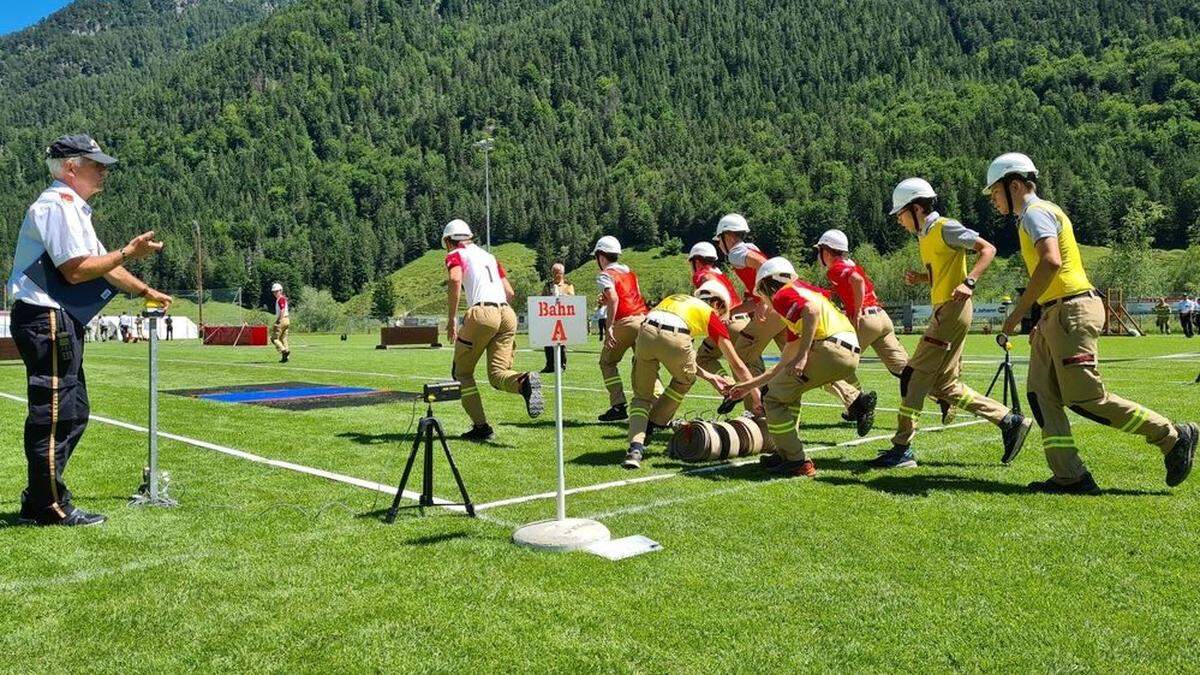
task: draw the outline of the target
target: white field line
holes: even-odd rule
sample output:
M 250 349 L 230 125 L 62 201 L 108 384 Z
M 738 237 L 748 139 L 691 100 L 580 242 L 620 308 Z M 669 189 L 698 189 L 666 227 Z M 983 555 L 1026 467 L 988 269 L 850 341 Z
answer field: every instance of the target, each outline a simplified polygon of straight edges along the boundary
M 394 496 L 397 491 L 396 487 L 285 461 L 273 459 L 205 441 L 162 431 L 158 431 L 159 437 L 253 462 L 317 477 L 362 488 L 373 490 Z M 141 433 L 149 433 L 147 427 L 93 414 L 88 419 L 98 422 Z M 435 505 L 460 513 L 465 513 L 465 508 L 451 503 L 447 500 L 434 497 Z M 22 403 L 27 403 L 27 399 L 0 391 L 0 397 Z M 403 497 L 417 501 L 421 494 L 405 489 Z
M 661 481 L 682 476 L 697 475 L 718 472 L 758 462 L 757 456 L 733 461 L 674 472 L 665 472 L 627 479 L 572 488 L 565 491 L 566 495 L 599 491 L 644 483 Z M 556 497 L 558 492 L 544 492 L 535 494 L 503 499 L 476 505 L 476 512 Z M 806 453 L 846 447 L 852 447 L 891 438 L 891 434 L 859 438 L 833 445 L 806 447 Z M 924 432 L 933 432 L 976 425 L 986 422 L 980 418 L 968 421 L 918 430 Z
M 79 570 L 61 575 L 47 578 L 38 578 L 0 583 L 0 592 L 16 593 L 34 589 L 89 581 L 106 576 L 138 571 L 169 564 L 186 563 L 215 557 L 215 553 L 188 553 L 161 558 L 136 560 L 113 567 Z

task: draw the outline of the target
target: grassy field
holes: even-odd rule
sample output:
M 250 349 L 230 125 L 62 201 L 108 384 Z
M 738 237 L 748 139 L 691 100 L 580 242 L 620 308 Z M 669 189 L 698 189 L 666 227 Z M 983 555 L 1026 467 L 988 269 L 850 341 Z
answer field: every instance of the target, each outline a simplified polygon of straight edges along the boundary
M 554 514 L 549 498 L 491 507 L 488 503 L 542 493 L 554 488 L 553 420 L 525 418 L 520 399 L 481 387 L 498 433 L 494 443 L 451 445 L 482 517 L 473 520 L 443 509 L 405 514 L 391 527 L 378 520 L 390 495 L 169 440 L 160 445 L 180 509 L 143 511 L 125 506 L 144 462 L 145 434 L 94 419 L 67 473 L 79 504 L 111 516 L 105 526 L 81 530 L 0 527 L 5 553 L 0 579 L 0 663 L 4 671 L 538 671 L 1151 671 L 1194 671 L 1200 477 L 1168 491 L 1158 453 L 1137 439 L 1077 418 L 1077 435 L 1104 497 L 1029 496 L 1023 485 L 1047 476 L 1037 433 L 1012 467 L 999 466 L 999 433 L 981 424 L 917 435 L 920 468 L 896 473 L 868 471 L 863 463 L 884 448 L 895 414 L 881 411 L 873 440 L 859 446 L 825 393 L 809 399 L 803 424 L 820 472 L 815 480 L 769 479 L 754 464 L 695 473 L 662 456 L 662 438 L 640 473 L 623 472 L 624 428 L 591 422 L 604 407 L 593 343 L 573 352 L 565 378 L 567 481 L 574 488 L 647 475 L 658 479 L 572 494 L 568 512 L 600 519 L 617 536 L 643 534 L 662 543 L 663 551 L 615 563 L 583 553 L 557 555 L 521 550 L 509 542 L 514 526 Z M 268 458 L 394 486 L 412 439 L 412 404 L 298 412 L 161 395 L 162 431 Z M 375 350 L 368 336 L 350 339 L 295 336 L 292 362 L 281 366 L 270 349 L 162 345 L 160 389 L 294 381 L 412 390 L 449 372 L 449 350 Z M 1102 369 L 1110 388 L 1177 419 L 1200 417 L 1193 380 L 1200 365 L 1196 341 L 1158 336 L 1104 340 Z M 145 345 L 89 345 L 87 371 L 94 416 L 138 425 L 146 422 Z M 0 520 L 12 526 L 24 477 L 21 437 L 24 388 L 21 364 L 6 362 L 0 370 Z M 964 379 L 982 391 L 996 368 L 997 350 L 985 336 L 970 341 Z M 895 382 L 870 358 L 859 373 L 888 409 L 898 404 Z M 702 382 L 681 409 L 694 415 L 710 412 L 716 403 Z M 436 408 L 450 434 L 468 425 L 457 403 Z M 541 368 L 542 353 L 522 349 L 518 367 Z M 453 484 L 439 464 L 437 496 L 453 498 Z M 1025 340 L 1018 341 L 1018 377 L 1024 378 Z

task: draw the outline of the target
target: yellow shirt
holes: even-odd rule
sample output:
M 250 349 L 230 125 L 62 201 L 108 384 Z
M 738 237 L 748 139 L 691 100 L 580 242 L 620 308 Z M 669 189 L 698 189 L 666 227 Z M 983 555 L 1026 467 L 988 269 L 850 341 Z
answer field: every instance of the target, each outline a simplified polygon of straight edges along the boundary
M 1074 235 L 1072 222 L 1062 209 L 1049 201 L 1038 199 L 1029 203 L 1022 214 L 1019 229 L 1019 237 L 1022 257 L 1031 277 L 1040 259 L 1035 246 L 1037 240 L 1052 236 L 1057 238 L 1061 261 L 1061 266 L 1045 290 L 1036 300 L 1043 305 L 1051 301 L 1085 292 L 1094 288 L 1087 276 L 1083 265 L 1081 253 Z
M 708 303 L 693 296 L 685 294 L 674 294 L 666 298 L 655 307 L 653 311 L 663 311 L 679 317 L 686 323 L 692 337 L 710 337 L 710 332 L 725 333 L 723 337 L 729 338 L 727 331 L 714 331 L 713 324 L 714 320 L 723 327 L 719 317 Z
M 922 262 L 925 266 L 930 278 L 932 304 L 937 305 L 943 304 L 951 299 L 955 289 L 966 279 L 968 272 L 965 251 L 947 244 L 943 235 L 943 228 L 950 218 L 938 217 L 927 232 L 919 238 L 919 246 Z
M 847 317 L 830 302 L 826 296 L 817 289 L 802 281 L 796 280 L 776 293 L 772 299 L 772 307 L 782 318 L 792 336 L 799 336 L 802 330 L 801 310 L 811 303 L 818 308 L 817 324 L 814 339 L 822 340 L 839 333 L 855 334 L 854 328 Z

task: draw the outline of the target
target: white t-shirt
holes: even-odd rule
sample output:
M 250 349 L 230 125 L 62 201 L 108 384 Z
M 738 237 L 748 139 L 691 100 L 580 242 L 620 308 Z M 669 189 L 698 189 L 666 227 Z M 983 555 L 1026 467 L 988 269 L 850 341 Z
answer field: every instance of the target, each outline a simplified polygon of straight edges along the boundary
M 493 255 L 473 243 L 461 244 L 447 255 L 445 261 L 447 270 L 456 267 L 462 268 L 463 282 L 468 307 L 484 302 L 507 304 L 508 300 L 502 280 L 506 277 L 506 272 Z
M 727 258 L 730 264 L 736 269 L 741 269 L 746 267 L 747 263 L 747 257 L 751 251 L 761 254 L 761 250 L 755 245 L 747 242 L 740 242 L 728 251 Z
M 18 234 L 11 273 L 8 283 L 9 291 L 13 299 L 41 307 L 60 308 L 59 304 L 24 275 L 24 271 L 45 253 L 49 254 L 55 266 L 60 266 L 69 260 L 83 256 L 103 255 L 108 252 L 96 236 L 91 219 L 92 209 L 80 196 L 64 183 L 55 180 L 28 209 Z

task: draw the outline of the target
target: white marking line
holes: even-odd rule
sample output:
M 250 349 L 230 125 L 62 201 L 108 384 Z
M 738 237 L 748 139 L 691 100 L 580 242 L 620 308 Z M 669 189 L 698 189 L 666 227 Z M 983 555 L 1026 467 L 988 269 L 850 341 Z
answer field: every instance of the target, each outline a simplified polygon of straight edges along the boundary
M 572 488 L 565 491 L 566 495 L 598 491 L 638 484 L 665 480 L 682 476 L 697 475 L 722 471 L 758 462 L 757 456 L 734 461 L 675 472 L 665 472 L 621 480 Z M 476 512 L 507 506 L 556 497 L 557 492 L 545 492 L 536 494 L 504 499 L 477 505 Z M 891 438 L 891 434 L 859 438 L 833 445 L 817 446 L 806 448 L 806 452 L 813 452 L 845 447 L 852 447 Z M 932 432 L 965 427 L 983 423 L 987 420 L 975 419 L 969 421 L 919 430 L 921 432 Z
M 247 452 L 172 433 L 159 431 L 159 437 L 179 442 L 257 463 L 314 476 L 341 483 L 377 491 L 395 496 L 396 487 L 280 460 L 276 460 Z M 148 429 L 142 426 L 93 414 L 88 419 L 98 422 L 141 433 L 148 433 Z M 446 500 L 434 497 L 435 505 L 460 513 L 465 513 L 465 507 L 455 505 Z M 27 399 L 0 391 L 0 397 L 22 403 L 27 403 Z M 420 493 L 405 490 L 403 497 L 414 500 L 419 499 Z
M 89 581 L 101 577 L 138 571 L 163 565 L 190 562 L 214 557 L 215 554 L 190 553 L 149 560 L 137 560 L 113 567 L 81 570 L 53 577 L 32 579 L 21 581 L 11 581 L 0 584 L 0 592 L 15 592 L 60 585 Z

